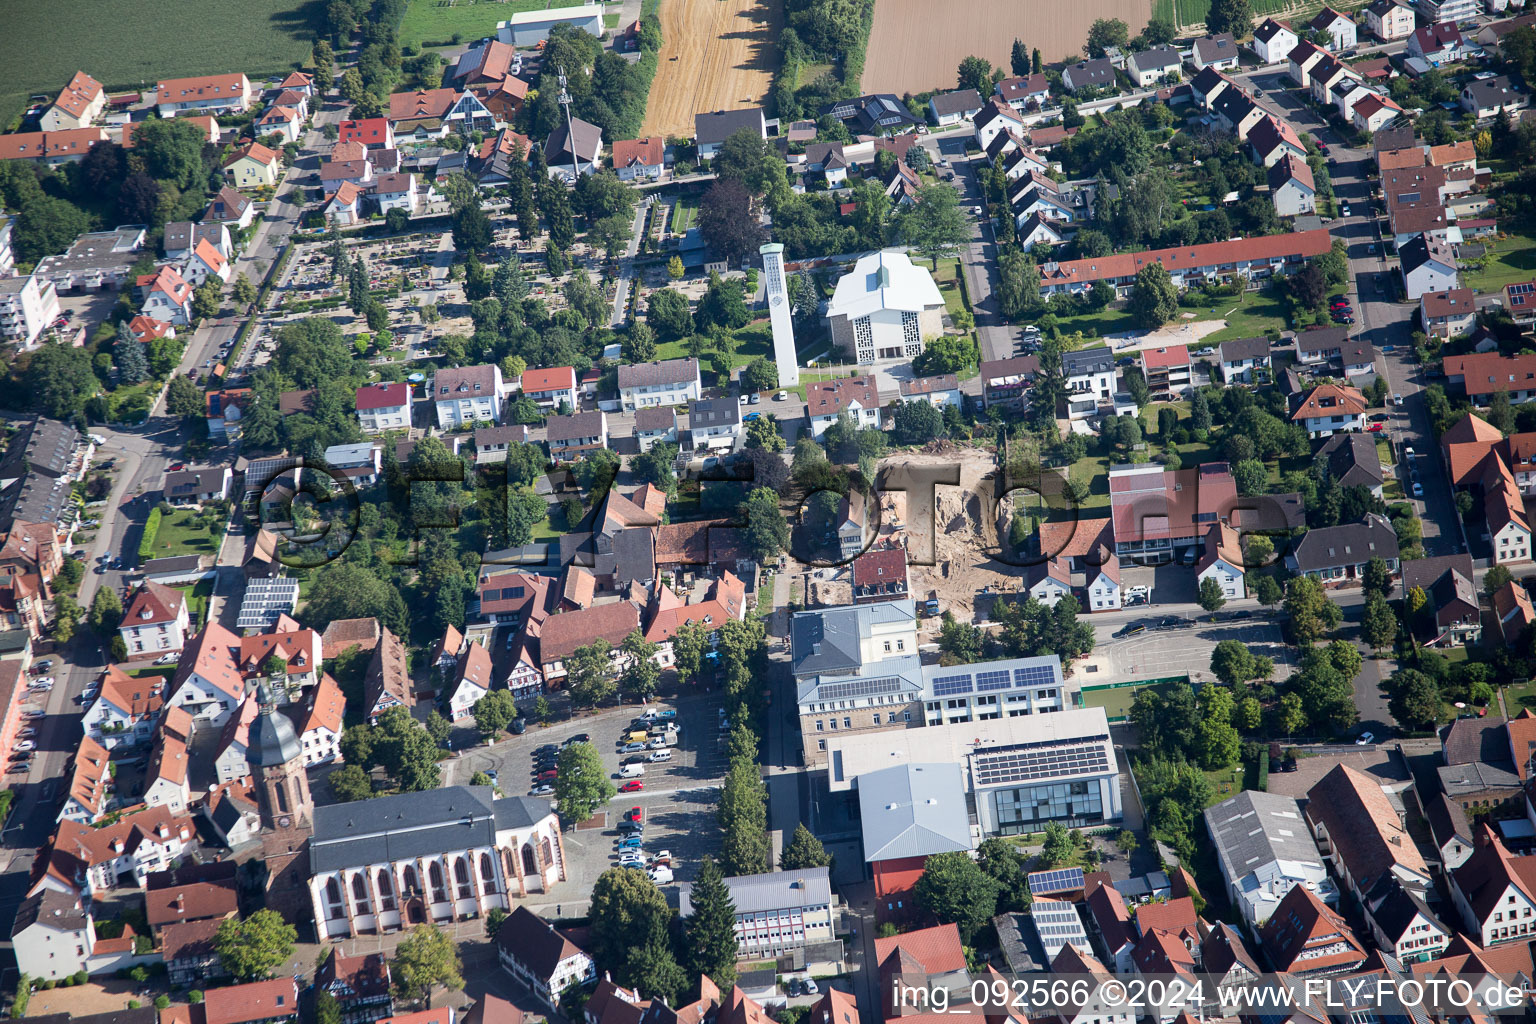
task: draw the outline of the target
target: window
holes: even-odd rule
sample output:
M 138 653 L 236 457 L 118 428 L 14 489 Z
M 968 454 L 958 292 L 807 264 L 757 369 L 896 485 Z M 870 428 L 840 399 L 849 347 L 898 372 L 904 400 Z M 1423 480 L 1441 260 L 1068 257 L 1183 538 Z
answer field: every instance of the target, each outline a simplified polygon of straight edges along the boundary
M 843 720 L 843 724 L 844 728 L 852 728 L 851 723 L 851 718 L 845 717 Z

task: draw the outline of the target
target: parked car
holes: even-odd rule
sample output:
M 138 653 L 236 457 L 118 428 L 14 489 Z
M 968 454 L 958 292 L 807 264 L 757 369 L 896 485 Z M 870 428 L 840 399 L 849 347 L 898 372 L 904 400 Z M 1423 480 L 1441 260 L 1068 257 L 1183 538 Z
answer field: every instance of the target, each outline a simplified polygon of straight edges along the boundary
M 623 784 L 618 790 L 622 793 L 626 793 L 639 792 L 643 790 L 644 784 L 640 780 L 632 780 Z
M 644 854 L 633 850 L 627 850 L 619 854 L 618 863 L 620 867 L 625 867 L 644 868 L 646 864 Z
M 1384 425 L 1379 422 L 1372 422 L 1367 428 L 1367 432 L 1378 433 L 1384 431 Z
M 1375 740 L 1373 733 L 1366 731 L 1361 734 L 1355 741 L 1357 745 L 1363 746 L 1372 744 Z
M 1422 483 L 1415 481 L 1412 485 L 1412 494 L 1415 499 L 1422 499 L 1424 496 L 1424 491 Z
M 541 783 L 533 788 L 530 792 L 530 796 L 546 796 L 553 793 L 553 786 L 547 783 Z
M 1404 399 L 1402 395 L 1398 393 L 1394 393 L 1392 396 L 1392 402 L 1394 406 L 1402 406 L 1404 403 Z
M 630 836 L 619 840 L 617 846 L 618 850 L 640 850 L 643 846 L 643 840 L 637 836 Z
M 562 747 L 568 747 L 580 743 L 585 743 L 590 742 L 590 735 L 586 733 L 579 733 L 563 741 Z
M 647 749 L 646 744 L 638 742 L 632 742 L 624 744 L 619 753 L 625 754 L 642 752 Z
M 539 772 L 535 776 L 537 781 L 542 782 L 553 782 L 556 778 L 558 774 L 556 770 L 551 769 Z

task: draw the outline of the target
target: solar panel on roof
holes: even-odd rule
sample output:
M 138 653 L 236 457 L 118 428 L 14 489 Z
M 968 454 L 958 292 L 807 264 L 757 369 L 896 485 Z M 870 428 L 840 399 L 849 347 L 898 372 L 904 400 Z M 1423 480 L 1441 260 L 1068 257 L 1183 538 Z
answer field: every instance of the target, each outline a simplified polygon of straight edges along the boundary
M 971 674 L 948 676 L 935 679 L 933 689 L 934 696 L 940 697 L 972 692 L 973 687 Z
M 1084 889 L 1085 883 L 1084 870 L 1080 867 L 1072 867 L 1031 873 L 1027 874 L 1026 883 L 1032 895 L 1048 895 Z
M 1010 673 L 1006 670 L 994 671 L 981 672 L 976 675 L 976 689 L 980 692 L 984 692 L 1005 689 L 1010 687 Z
M 1018 687 L 1040 685 L 1047 685 L 1055 682 L 1056 677 L 1053 668 L 1049 665 L 1036 665 L 1014 670 L 1014 685 Z
M 1016 750 L 995 749 L 976 757 L 974 769 L 978 786 L 989 786 L 1017 782 L 1103 773 L 1109 771 L 1109 760 L 1101 742 L 1068 746 L 1063 745 L 1020 744 Z
M 903 688 L 903 680 L 899 677 L 880 677 L 826 685 L 818 690 L 819 698 L 825 700 L 837 700 L 895 692 Z

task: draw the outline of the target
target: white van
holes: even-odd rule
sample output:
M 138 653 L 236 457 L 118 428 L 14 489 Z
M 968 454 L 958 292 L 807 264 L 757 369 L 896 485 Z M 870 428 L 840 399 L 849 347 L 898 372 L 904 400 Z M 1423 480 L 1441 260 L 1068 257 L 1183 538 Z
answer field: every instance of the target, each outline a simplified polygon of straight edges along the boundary
M 659 762 L 668 762 L 672 760 L 673 752 L 669 749 L 661 749 L 650 752 L 649 761 L 654 763 Z M 632 766 L 636 768 L 641 766 Z
M 624 778 L 635 778 L 643 776 L 645 772 L 645 765 L 638 763 L 622 765 L 619 770 L 619 777 Z

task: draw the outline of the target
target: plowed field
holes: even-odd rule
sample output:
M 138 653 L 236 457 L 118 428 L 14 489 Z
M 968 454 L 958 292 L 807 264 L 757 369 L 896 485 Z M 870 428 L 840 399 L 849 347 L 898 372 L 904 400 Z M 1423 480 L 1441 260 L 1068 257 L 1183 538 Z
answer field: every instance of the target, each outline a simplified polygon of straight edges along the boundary
M 862 82 L 862 92 L 918 93 L 934 89 L 955 89 L 957 67 L 965 57 L 976 54 L 1007 70 L 1012 41 L 1020 38 L 1028 48 L 1039 48 L 1046 63 L 1081 55 L 1089 27 L 1098 18 L 1119 18 L 1128 24 L 1133 35 L 1144 27 L 1150 15 L 1149 0 L 965 0 L 959 4 L 933 0 L 877 0 Z
M 642 135 L 693 136 L 695 114 L 761 105 L 769 91 L 775 60 L 775 43 L 780 29 L 782 6 L 777 0 L 662 0 L 659 13 L 663 37 L 658 68 L 650 93 Z

